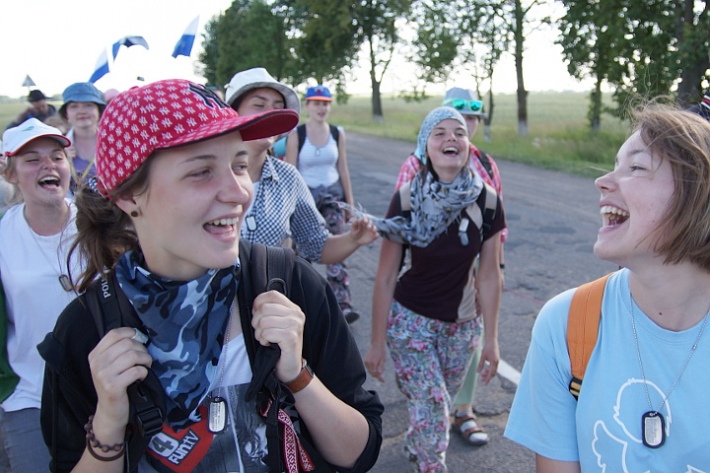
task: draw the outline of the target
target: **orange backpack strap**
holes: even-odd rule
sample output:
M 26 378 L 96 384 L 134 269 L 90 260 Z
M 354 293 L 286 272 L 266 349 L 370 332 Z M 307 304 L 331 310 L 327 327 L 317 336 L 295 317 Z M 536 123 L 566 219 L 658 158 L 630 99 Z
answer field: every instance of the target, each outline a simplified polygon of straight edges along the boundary
M 569 386 L 570 393 L 577 399 L 580 391 L 587 365 L 597 341 L 603 295 L 607 280 L 612 273 L 603 277 L 580 286 L 576 289 L 571 302 L 568 315 L 567 340 L 568 349 L 571 365 L 572 379 Z

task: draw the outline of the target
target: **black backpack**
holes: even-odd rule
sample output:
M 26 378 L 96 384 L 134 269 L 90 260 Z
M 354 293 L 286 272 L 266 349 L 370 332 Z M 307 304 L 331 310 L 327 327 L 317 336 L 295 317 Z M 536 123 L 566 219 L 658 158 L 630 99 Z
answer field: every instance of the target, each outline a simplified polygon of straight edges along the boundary
M 149 368 L 147 377 L 142 381 L 133 384 L 127 389 L 130 405 L 129 421 L 127 431 L 134 433 L 128 437 L 126 448 L 126 457 L 130 463 L 128 471 L 134 471 L 147 448 L 152 437 L 162 430 L 166 410 L 163 391 L 159 379 Z M 289 248 L 265 246 L 259 243 L 250 244 L 243 241 L 240 244 L 240 255 L 248 255 L 249 277 L 244 291 L 247 296 L 246 307 L 250 308 L 257 295 L 268 290 L 276 290 L 289 297 L 292 275 L 295 262 L 295 253 Z M 142 329 L 143 325 L 123 292 L 119 290 L 114 273 L 107 278 L 102 278 L 99 284 L 92 284 L 86 292 L 86 299 L 89 309 L 93 315 L 100 338 L 112 329 L 124 326 Z M 273 345 L 256 351 L 253 366 L 254 377 L 247 391 L 247 399 L 253 398 L 261 391 L 280 356 L 279 346 Z M 52 441 L 53 446 L 57 446 L 57 438 Z M 272 458 L 281 458 L 279 452 Z
M 297 127 L 298 143 L 298 150 L 299 155 L 305 143 L 306 137 L 306 124 L 302 124 Z M 331 136 L 335 139 L 336 145 L 339 145 L 339 136 L 340 132 L 337 126 L 329 124 Z

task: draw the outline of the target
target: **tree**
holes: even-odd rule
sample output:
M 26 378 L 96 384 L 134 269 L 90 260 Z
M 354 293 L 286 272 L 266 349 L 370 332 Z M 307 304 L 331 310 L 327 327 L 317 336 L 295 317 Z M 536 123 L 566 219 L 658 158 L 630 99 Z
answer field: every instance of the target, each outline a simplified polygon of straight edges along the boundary
M 566 8 L 566 13 L 559 21 L 560 37 L 557 42 L 563 49 L 563 56 L 567 62 L 568 70 L 571 75 L 579 80 L 589 77 L 594 78 L 594 87 L 590 95 L 588 115 L 591 130 L 596 133 L 601 127 L 602 99 L 602 85 L 609 77 L 614 67 L 614 57 L 625 39 L 623 26 L 626 0 L 607 0 L 603 2 L 592 2 L 585 0 L 561 0 Z
M 210 83 L 220 86 L 229 82 L 236 72 L 255 67 L 264 67 L 275 77 L 280 80 L 298 76 L 298 65 L 292 53 L 293 46 L 285 32 L 287 20 L 275 12 L 262 0 L 235 0 L 229 8 L 220 16 L 209 21 L 205 34 L 205 48 L 200 57 L 207 78 Z
M 710 45 L 710 23 L 708 2 L 695 0 L 648 0 L 644 2 L 622 2 L 618 0 L 607 0 L 603 2 L 591 2 L 562 0 L 568 11 L 562 22 L 568 21 L 560 39 L 575 77 L 581 78 L 593 75 L 598 82 L 592 95 L 593 100 L 600 100 L 600 83 L 604 80 L 615 87 L 614 98 L 617 104 L 615 113 L 623 115 L 635 98 L 647 99 L 676 92 L 679 105 L 685 106 L 696 101 L 708 84 L 710 65 L 709 49 Z M 586 34 L 592 37 L 586 45 L 580 39 Z
M 392 59 L 395 48 L 401 39 L 397 29 L 397 23 L 408 14 L 412 5 L 412 0 L 359 0 L 353 4 L 353 23 L 356 29 L 359 44 L 366 43 L 370 68 L 369 72 L 372 91 L 371 101 L 373 118 L 377 121 L 382 121 L 384 116 L 382 107 L 380 86 L 384 76 Z

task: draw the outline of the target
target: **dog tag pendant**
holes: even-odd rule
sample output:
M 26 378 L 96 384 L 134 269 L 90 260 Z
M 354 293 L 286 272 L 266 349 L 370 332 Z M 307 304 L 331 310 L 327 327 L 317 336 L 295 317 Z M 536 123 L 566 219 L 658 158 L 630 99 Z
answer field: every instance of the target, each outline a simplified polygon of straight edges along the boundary
M 246 217 L 246 222 L 247 230 L 251 231 L 255 231 L 257 228 L 257 223 L 255 217 L 252 215 L 250 215 Z
M 663 416 L 658 412 L 652 412 L 650 411 L 643 414 L 642 419 L 642 436 L 643 444 L 650 448 L 657 448 L 663 445 L 665 438 L 665 422 Z
M 67 275 L 63 274 L 58 277 L 58 280 L 60 284 L 65 291 L 70 292 L 74 290 L 74 288 L 69 277 Z
M 460 239 L 463 246 L 467 246 L 469 243 L 467 232 L 469 221 L 467 218 L 462 217 L 459 226 L 458 230 Z
M 226 400 L 223 398 L 218 396 L 210 399 L 208 411 L 208 428 L 210 432 L 214 434 L 220 433 L 225 430 L 227 420 L 226 413 Z

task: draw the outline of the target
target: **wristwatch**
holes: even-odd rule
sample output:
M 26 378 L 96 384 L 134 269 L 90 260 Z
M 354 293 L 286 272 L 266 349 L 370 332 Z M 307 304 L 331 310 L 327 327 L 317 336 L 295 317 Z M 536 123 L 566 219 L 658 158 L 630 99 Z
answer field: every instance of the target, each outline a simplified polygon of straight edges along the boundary
M 284 384 L 290 390 L 292 394 L 294 394 L 304 389 L 312 380 L 314 376 L 313 371 L 304 358 L 303 361 L 302 368 L 298 376 L 294 379 Z

